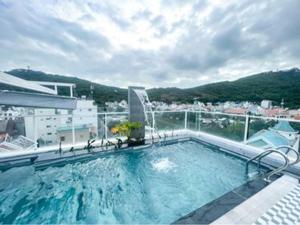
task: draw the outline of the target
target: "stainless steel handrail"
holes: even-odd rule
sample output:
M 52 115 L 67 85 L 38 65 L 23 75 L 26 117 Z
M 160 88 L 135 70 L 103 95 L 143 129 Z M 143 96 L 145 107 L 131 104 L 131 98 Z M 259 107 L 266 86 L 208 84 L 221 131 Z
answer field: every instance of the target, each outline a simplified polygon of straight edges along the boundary
M 283 165 L 273 170 L 265 175 L 266 177 L 266 181 L 270 182 L 270 178 L 275 174 L 284 170 L 289 166 L 290 162 L 288 157 L 283 153 L 279 151 L 274 149 L 270 149 L 263 152 L 248 160 L 246 164 L 246 172 L 248 175 L 249 166 L 250 162 L 252 162 L 257 159 L 258 159 L 258 168 L 260 168 L 261 160 L 263 158 L 267 156 L 272 153 L 276 153 L 280 155 L 284 158 L 285 162 Z
M 295 153 L 296 157 L 295 161 L 294 162 L 290 162 L 290 166 L 291 165 L 297 164 L 300 160 L 300 156 L 299 152 L 290 146 L 286 145 L 282 145 L 284 146 L 280 146 L 276 148 L 276 150 L 285 149 L 286 149 L 288 150 L 284 153 L 288 155 L 289 152 L 291 151 Z

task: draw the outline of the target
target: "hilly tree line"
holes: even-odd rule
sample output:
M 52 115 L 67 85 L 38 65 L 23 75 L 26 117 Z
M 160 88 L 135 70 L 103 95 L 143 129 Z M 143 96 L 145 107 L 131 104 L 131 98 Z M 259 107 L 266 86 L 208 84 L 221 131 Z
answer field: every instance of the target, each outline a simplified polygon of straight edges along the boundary
M 198 98 L 199 101 L 217 103 L 215 102 L 236 101 L 248 101 L 260 103 L 264 99 L 272 100 L 279 105 L 283 97 L 286 106 L 292 108 L 300 108 L 300 71 L 297 69 L 292 69 L 287 71 L 269 72 L 253 75 L 230 82 L 228 81 L 209 84 L 187 89 L 179 89 L 173 88 L 167 89 L 163 88 L 153 89 L 150 90 L 150 97 L 155 100 L 170 101 L 174 100 L 184 102 L 189 102 L 193 101 L 193 98 Z
M 191 103 L 195 97 L 200 101 L 205 102 L 212 102 L 212 103 L 228 101 L 250 101 L 258 103 L 264 99 L 268 99 L 274 101 L 276 105 L 280 103 L 283 97 L 287 107 L 294 108 L 300 108 L 300 70 L 296 68 L 286 71 L 266 72 L 250 76 L 233 81 L 228 81 L 209 84 L 187 89 L 173 88 L 155 88 L 147 90 L 151 101 L 163 101 L 167 103 L 170 103 L 174 101 L 184 103 Z M 90 94 L 91 93 L 90 88 L 92 84 L 94 88 L 93 93 L 93 97 L 99 106 L 104 106 L 105 102 L 112 101 L 120 101 L 127 98 L 127 89 L 115 87 L 107 86 L 74 77 L 48 74 L 42 72 L 22 69 L 8 71 L 7 73 L 23 79 L 54 82 L 59 82 L 76 83 L 76 93 L 78 97 L 83 95 L 91 97 Z M 6 86 L 0 83 L 0 89 L 16 90 L 16 88 Z M 63 95 L 67 94 L 66 89 L 58 91 Z

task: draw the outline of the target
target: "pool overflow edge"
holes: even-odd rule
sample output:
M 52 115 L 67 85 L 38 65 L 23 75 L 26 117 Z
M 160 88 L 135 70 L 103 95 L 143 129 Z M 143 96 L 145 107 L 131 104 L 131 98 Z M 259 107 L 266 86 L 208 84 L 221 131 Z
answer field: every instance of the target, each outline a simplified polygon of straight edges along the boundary
M 66 164 L 82 161 L 91 160 L 103 155 L 122 152 L 127 151 L 138 150 L 142 150 L 148 148 L 152 146 L 161 146 L 170 145 L 181 142 L 190 141 L 194 141 L 203 145 L 208 146 L 213 149 L 221 151 L 231 155 L 233 155 L 246 160 L 249 159 L 247 156 L 238 153 L 203 140 L 198 137 L 187 135 L 181 135 L 177 136 L 171 136 L 163 138 L 163 140 L 157 139 L 157 141 L 153 141 L 152 139 L 146 139 L 145 144 L 140 146 L 130 147 L 125 146 L 120 148 L 115 148 L 115 145 L 109 146 L 105 146 L 93 148 L 90 147 L 91 143 L 88 143 L 86 147 L 82 149 L 69 151 L 61 151 L 58 155 L 57 151 L 44 152 L 36 153 L 20 156 L 14 156 L 0 159 L 0 171 L 4 171 L 14 167 L 28 166 L 32 165 L 36 167 L 37 169 L 41 168 L 45 168 L 49 166 L 62 166 Z M 265 167 L 270 168 L 267 164 L 264 164 Z
M 14 167 L 28 166 L 32 165 L 38 167 L 42 165 L 47 166 L 55 165 L 58 163 L 66 164 L 75 162 L 83 160 L 94 159 L 101 156 L 106 154 L 117 153 L 127 151 L 138 150 L 142 150 L 148 148 L 152 146 L 160 146 L 169 145 L 177 143 L 191 140 L 191 138 L 183 136 L 181 137 L 177 136 L 175 140 L 174 137 L 168 137 L 163 140 L 158 140 L 154 142 L 149 139 L 146 140 L 144 145 L 141 145 L 132 147 L 124 146 L 120 148 L 115 148 L 115 145 L 99 147 L 91 148 L 91 143 L 88 143 L 88 145 L 81 149 L 75 150 L 72 147 L 72 151 L 58 151 L 58 150 L 46 152 L 42 152 L 23 155 L 16 156 L 12 156 L 5 158 L 0 158 L 0 171 L 4 171 Z

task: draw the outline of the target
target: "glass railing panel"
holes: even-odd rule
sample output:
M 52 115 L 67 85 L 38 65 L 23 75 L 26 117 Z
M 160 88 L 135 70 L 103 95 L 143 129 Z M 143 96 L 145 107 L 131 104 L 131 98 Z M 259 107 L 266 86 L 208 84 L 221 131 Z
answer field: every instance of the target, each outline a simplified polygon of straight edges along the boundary
M 264 130 L 269 130 L 269 128 L 271 128 L 275 126 L 277 122 L 276 118 L 272 119 L 271 118 L 267 119 L 263 118 L 254 118 L 250 117 L 249 122 L 249 131 L 248 138 L 249 138 L 258 133 L 258 132 L 262 132 Z
M 18 116 L 19 117 L 4 117 L 0 118 L 0 154 L 3 153 L 23 150 L 26 151 L 35 149 L 36 146 L 36 142 L 33 135 L 34 135 L 34 127 L 32 123 L 28 124 L 28 120 L 26 117 L 22 117 Z M 29 127 L 31 132 L 29 133 L 28 131 Z
M 60 127 L 58 134 L 61 142 L 71 145 L 77 145 L 79 144 L 86 145 L 89 139 L 97 139 L 98 137 L 98 118 L 96 113 L 93 114 L 85 115 L 74 115 L 71 117 L 72 119 L 71 123 L 66 126 L 62 127 Z
M 187 129 L 194 131 L 198 131 L 200 130 L 200 126 L 201 112 L 187 112 Z
M 62 147 L 85 146 L 90 138 L 98 140 L 107 139 L 113 139 L 113 141 L 123 135 L 118 134 L 113 134 L 112 130 L 117 124 L 128 121 L 128 113 L 124 112 L 103 113 L 84 115 L 60 114 L 53 113 L 48 115 L 30 115 L 6 118 L 0 118 L 0 152 L 37 149 L 42 150 L 49 150 L 58 149 L 61 144 Z M 195 112 L 175 111 L 163 112 L 157 111 L 153 113 L 147 111 L 148 122 L 146 129 L 146 135 L 152 134 L 153 130 L 152 127 L 155 126 L 155 132 L 181 130 L 186 128 L 190 130 L 203 132 L 240 142 L 245 140 L 246 144 L 262 148 L 273 148 L 282 145 L 289 145 L 295 149 L 299 149 L 299 141 L 300 121 L 289 119 L 283 119 L 252 116 L 248 116 L 248 131 L 245 136 L 246 126 L 246 116 L 228 114 L 205 112 Z
M 290 141 L 290 146 L 292 147 L 300 153 L 300 121 L 294 120 L 296 121 L 290 121 L 289 123 L 290 125 L 293 129 L 294 130 L 290 132 L 285 135 Z
M 106 115 L 106 124 L 107 134 L 107 138 L 118 138 L 122 136 L 119 134 L 113 134 L 112 129 L 114 127 L 118 124 L 128 121 L 128 113 L 109 113 L 107 114 Z
M 105 114 L 102 114 L 98 113 L 97 118 L 98 118 L 97 125 L 97 133 L 98 139 L 103 139 L 101 138 L 105 139 L 106 137 L 106 120 L 105 122 L 106 117 Z
M 225 114 L 207 113 L 203 112 L 199 115 L 197 115 L 197 121 L 200 121 L 198 122 L 197 123 L 195 118 L 195 126 L 197 130 L 201 131 L 218 136 L 232 140 L 240 142 L 244 140 L 245 124 L 246 121 L 245 116 L 231 115 Z
M 68 114 L 60 115 L 51 114 L 47 115 L 38 115 L 26 117 L 25 123 L 26 131 L 30 137 L 37 141 L 37 148 L 45 149 L 49 149 L 58 148 L 60 144 L 63 148 L 64 145 L 72 144 L 72 134 L 69 139 L 63 140 L 61 137 L 63 136 L 61 132 L 62 130 L 67 129 L 71 130 L 72 124 L 72 116 Z
M 69 114 L 63 115 L 55 114 L 55 110 L 51 115 L 48 111 L 42 115 L 28 115 L 21 117 L 16 117 L 8 119 L 2 118 L 0 124 L 0 138 L 1 144 L 0 148 L 3 150 L 5 148 L 12 148 L 11 152 L 12 151 L 17 150 L 24 150 L 45 149 L 58 149 L 61 142 L 61 146 L 67 144 L 72 143 L 72 139 L 65 141 L 61 141 L 60 134 L 60 129 L 63 127 L 70 127 L 72 123 L 72 118 Z M 46 112 L 45 108 L 42 112 Z
M 183 111 L 178 112 L 174 111 L 166 112 L 161 112 L 157 111 L 156 113 L 155 111 L 155 127 L 156 131 L 168 131 L 184 129 L 185 127 L 185 112 Z

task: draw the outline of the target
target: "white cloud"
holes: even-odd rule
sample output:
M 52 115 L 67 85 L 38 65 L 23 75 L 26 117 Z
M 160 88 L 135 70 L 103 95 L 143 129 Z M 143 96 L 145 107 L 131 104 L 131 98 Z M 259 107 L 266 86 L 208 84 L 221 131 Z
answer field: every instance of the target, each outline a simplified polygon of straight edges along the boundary
M 72 0 L 49 1 L 35 0 L 20 1 L 16 0 L 0 0 L 0 70 L 7 70 L 23 67 L 30 65 L 32 69 L 61 74 L 71 74 L 86 79 L 109 85 L 115 85 L 125 87 L 129 85 L 143 85 L 149 87 L 168 86 L 189 87 L 222 80 L 231 80 L 258 72 L 291 67 L 300 66 L 300 15 L 298 11 L 300 4 L 299 0 L 268 0 L 264 1 L 254 0 L 212 0 L 208 1 L 202 0 L 163 0 L 159 1 L 143 0 L 130 0 L 126 1 L 112 0 Z

